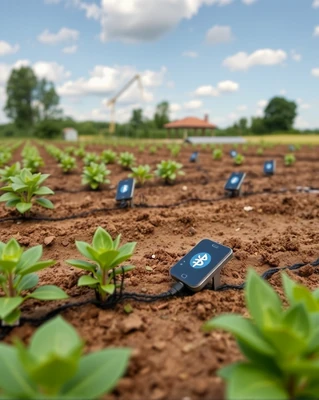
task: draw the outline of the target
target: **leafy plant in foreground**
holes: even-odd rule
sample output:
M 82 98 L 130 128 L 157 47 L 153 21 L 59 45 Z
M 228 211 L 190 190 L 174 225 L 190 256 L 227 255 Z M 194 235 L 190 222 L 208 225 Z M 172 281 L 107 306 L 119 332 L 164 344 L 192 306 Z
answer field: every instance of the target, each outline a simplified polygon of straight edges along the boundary
M 245 157 L 243 155 L 239 154 L 237 154 L 234 158 L 234 164 L 237 165 L 242 165 L 245 159 Z
M 16 162 L 10 166 L 6 166 L 2 169 L 0 169 L 0 180 L 3 182 L 9 182 L 11 177 L 19 175 L 20 171 L 21 171 L 21 167 L 19 162 Z
M 118 381 L 125 374 L 131 350 L 127 348 L 114 348 L 83 355 L 84 344 L 74 328 L 59 316 L 41 326 L 33 335 L 27 348 L 17 339 L 13 347 L 6 344 L 0 344 L 0 396 L 9 399 L 28 399 L 32 400 L 45 399 L 96 399 L 109 392 L 115 387 Z
M 30 248 L 24 252 L 17 241 L 11 238 L 7 243 L 0 242 L 0 286 L 4 294 L 0 299 L 0 319 L 4 321 L 8 324 L 13 324 L 20 318 L 20 305 L 29 298 L 34 298 L 40 300 L 51 300 L 64 299 L 68 297 L 61 289 L 53 285 L 43 286 L 38 288 L 30 294 L 21 294 L 28 290 L 32 289 L 37 285 L 39 280 L 38 275 L 34 273 L 55 264 L 54 260 L 40 261 L 42 254 L 42 246 L 40 245 Z
M 76 168 L 76 162 L 75 158 L 69 155 L 65 154 L 61 157 L 59 167 L 61 167 L 64 173 L 67 173 Z
M 106 164 L 111 164 L 115 163 L 117 155 L 114 151 L 110 150 L 104 150 L 102 153 L 101 157 L 102 161 Z
M 182 175 L 186 174 L 182 171 L 179 170 L 183 167 L 183 165 L 174 161 L 166 160 L 168 161 L 161 161 L 161 163 L 157 165 L 156 175 L 164 179 L 165 183 L 171 183 L 176 179 L 177 175 Z
M 218 148 L 219 149 L 214 149 L 213 152 L 213 159 L 216 160 L 221 160 L 223 156 L 223 154 L 222 150 Z
M 111 172 L 106 168 L 104 164 L 100 164 L 92 163 L 88 166 L 83 167 L 82 181 L 82 185 L 90 185 L 91 189 L 95 190 L 98 189 L 101 184 L 107 184 L 111 182 L 107 179 L 107 177 Z
M 98 296 L 101 300 L 105 300 L 107 296 L 114 293 L 116 286 L 114 282 L 116 275 L 124 273 L 133 269 L 133 266 L 129 266 L 119 267 L 119 265 L 130 258 L 133 254 L 136 244 L 135 242 L 129 243 L 119 247 L 121 235 L 118 235 L 116 239 L 113 241 L 109 233 L 102 228 L 98 227 L 93 237 L 92 245 L 81 241 L 76 241 L 76 246 L 80 253 L 91 261 L 91 262 L 80 260 L 67 260 L 67 263 L 75 267 L 89 271 L 92 275 L 85 275 L 81 276 L 78 282 L 78 286 L 88 286 L 94 288 Z
M 147 180 L 151 179 L 153 176 L 153 174 L 151 172 L 151 167 L 148 165 L 140 165 L 140 166 L 132 168 L 132 172 L 130 175 L 129 173 L 129 177 L 135 178 L 137 182 L 140 186 L 143 186 Z
M 36 196 L 50 195 L 55 193 L 51 189 L 45 186 L 41 186 L 42 184 L 49 176 L 48 174 L 40 174 L 42 173 L 33 174 L 27 169 L 24 168 L 17 176 L 13 176 L 9 178 L 9 185 L 0 188 L 0 190 L 7 192 L 0 197 L 0 202 L 6 202 L 6 207 L 14 207 L 22 214 L 29 211 L 32 207 L 34 201 L 39 205 L 46 208 L 53 209 L 54 207 L 51 201 L 43 197 L 38 197 Z
M 315 399 L 319 398 L 319 386 L 318 382 L 319 362 L 319 290 L 311 292 L 306 288 L 294 282 L 283 273 L 283 280 L 285 292 L 290 304 L 285 310 L 279 297 L 270 285 L 261 279 L 253 269 L 248 272 L 247 285 L 245 290 L 246 304 L 252 319 L 233 314 L 219 316 L 204 324 L 204 330 L 222 329 L 230 332 L 236 337 L 237 343 L 246 359 L 222 369 L 218 374 L 227 381 L 227 399 L 235 399 Z
M 294 164 L 296 162 L 296 158 L 294 154 L 286 154 L 284 158 L 284 162 L 286 166 L 290 166 Z
M 121 152 L 119 156 L 119 164 L 125 169 L 131 169 L 135 161 L 135 158 L 133 154 L 128 152 Z

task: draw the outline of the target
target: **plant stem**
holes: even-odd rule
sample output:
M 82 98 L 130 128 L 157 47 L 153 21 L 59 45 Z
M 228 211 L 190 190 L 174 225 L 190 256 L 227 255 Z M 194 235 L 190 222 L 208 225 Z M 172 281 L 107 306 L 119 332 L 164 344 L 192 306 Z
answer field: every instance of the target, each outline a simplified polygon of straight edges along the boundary
M 8 283 L 9 293 L 9 297 L 15 297 L 15 291 L 13 283 L 13 275 L 14 274 L 10 273 L 8 275 Z

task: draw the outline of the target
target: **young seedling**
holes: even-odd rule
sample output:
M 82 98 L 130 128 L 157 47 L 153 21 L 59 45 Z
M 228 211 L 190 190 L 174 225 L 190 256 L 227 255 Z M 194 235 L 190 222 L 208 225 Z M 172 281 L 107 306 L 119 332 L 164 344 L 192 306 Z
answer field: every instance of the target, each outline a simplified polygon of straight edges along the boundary
M 243 155 L 239 154 L 237 154 L 234 158 L 234 164 L 237 165 L 242 165 L 245 159 L 245 157 Z
M 2 149 L 0 152 L 0 167 L 4 166 L 5 165 L 11 160 L 12 156 L 11 151 L 8 149 Z
M 45 186 L 41 186 L 42 184 L 50 175 L 41 173 L 33 174 L 27 169 L 24 168 L 17 176 L 13 176 L 9 178 L 9 184 L 1 188 L 0 190 L 7 192 L 0 197 L 0 202 L 6 202 L 6 207 L 14 207 L 22 214 L 28 212 L 33 206 L 34 202 L 45 208 L 51 209 L 55 208 L 51 201 L 43 197 L 37 197 L 40 196 L 55 194 L 51 189 Z
M 90 260 L 90 262 L 79 260 L 67 260 L 67 263 L 75 267 L 88 271 L 92 275 L 85 275 L 81 276 L 78 282 L 78 286 L 87 286 L 94 288 L 98 299 L 104 302 L 108 296 L 113 294 L 116 288 L 115 280 L 117 275 L 130 271 L 135 267 L 131 266 L 120 267 L 120 264 L 129 259 L 133 254 L 136 244 L 135 242 L 129 243 L 119 247 L 121 234 L 113 241 L 109 233 L 102 228 L 98 226 L 93 238 L 92 245 L 85 242 L 76 241 L 76 246 L 81 254 Z
M 135 158 L 133 154 L 128 152 L 121 152 L 119 156 L 119 164 L 125 169 L 131 169 L 133 165 L 135 162 Z
M 102 152 L 101 159 L 105 164 L 114 164 L 116 160 L 117 155 L 114 151 L 110 150 L 105 150 Z
M 264 153 L 264 152 L 263 148 L 258 148 L 257 150 L 257 154 L 258 156 L 262 156 Z
M 136 180 L 138 185 L 142 186 L 145 184 L 146 180 L 152 179 L 153 178 L 153 174 L 151 172 L 151 167 L 148 165 L 140 165 L 140 166 L 132 168 L 132 173 L 128 175 L 130 176 L 128 177 L 135 178 Z
M 61 158 L 60 162 L 59 167 L 61 167 L 64 173 L 67 173 L 76 168 L 76 162 L 75 158 L 70 156 L 71 155 L 64 154 Z
M 150 146 L 149 151 L 149 152 L 151 155 L 155 155 L 157 152 L 157 147 L 155 146 Z
M 291 166 L 296 163 L 296 158 L 294 154 L 286 154 L 284 158 L 284 162 L 286 166 Z
M 85 150 L 84 146 L 83 146 L 81 147 L 80 147 L 74 150 L 74 155 L 82 159 L 84 158 L 86 153 Z
M 2 169 L 0 169 L 0 178 L 1 182 L 9 182 L 11 177 L 18 176 L 21 170 L 21 167 L 19 162 L 16 162 L 16 163 L 10 166 L 6 166 Z
M 270 285 L 260 278 L 255 271 L 251 269 L 248 274 L 247 283 L 245 291 L 246 304 L 251 317 L 250 319 L 234 314 L 228 314 L 216 317 L 205 324 L 204 330 L 220 329 L 225 330 L 233 334 L 245 359 L 220 370 L 219 375 L 227 381 L 227 399 L 291 399 L 317 399 L 319 395 L 318 379 L 319 349 L 318 331 L 319 291 L 311 292 L 306 288 L 293 282 L 288 276 L 283 275 L 285 293 L 290 304 L 286 309 L 277 294 Z
M 110 392 L 125 373 L 131 352 L 129 348 L 117 348 L 107 349 L 84 355 L 84 343 L 79 336 L 75 328 L 60 317 L 57 317 L 43 325 L 32 335 L 28 348 L 17 338 L 13 347 L 1 342 L 0 347 L 0 390 L 2 398 L 11 399 L 47 400 L 52 399 L 86 399 L 90 400 L 97 399 Z
M 40 167 L 44 166 L 44 162 L 41 156 L 37 154 L 32 154 L 23 159 L 23 164 L 24 168 L 28 169 L 33 173 L 39 172 Z
M 62 289 L 51 285 L 39 287 L 31 293 L 27 294 L 25 293 L 33 288 L 38 284 L 39 278 L 35 272 L 42 270 L 55 264 L 54 260 L 40 261 L 42 254 L 42 246 L 36 246 L 24 251 L 15 239 L 11 239 L 6 243 L 0 242 L 0 286 L 4 294 L 0 299 L 0 319 L 7 324 L 14 324 L 19 320 L 21 312 L 20 309 L 21 304 L 29 298 L 41 300 L 51 300 L 64 299 L 68 297 Z
M 184 166 L 182 164 L 175 162 L 177 161 L 173 161 L 167 160 L 169 161 L 161 161 L 161 163 L 157 165 L 156 175 L 163 179 L 164 180 L 166 184 L 170 184 L 174 182 L 176 180 L 177 176 L 178 175 L 182 175 L 186 174 L 180 169 Z
M 174 145 L 176 146 L 172 146 L 170 150 L 171 151 L 171 155 L 172 157 L 176 157 L 180 154 L 181 148 L 179 145 Z
M 85 166 L 89 166 L 92 162 L 93 163 L 97 164 L 100 160 L 100 158 L 98 154 L 94 153 L 86 153 L 86 154 L 83 160 Z
M 213 159 L 216 160 L 221 160 L 223 156 L 223 153 L 221 149 L 214 149 L 213 152 Z
M 100 186 L 102 184 L 109 184 L 110 182 L 107 178 L 107 177 L 111 172 L 106 168 L 104 164 L 100 164 L 92 163 L 88 166 L 83 167 L 82 182 L 83 185 L 88 185 L 90 186 L 92 190 L 97 190 Z

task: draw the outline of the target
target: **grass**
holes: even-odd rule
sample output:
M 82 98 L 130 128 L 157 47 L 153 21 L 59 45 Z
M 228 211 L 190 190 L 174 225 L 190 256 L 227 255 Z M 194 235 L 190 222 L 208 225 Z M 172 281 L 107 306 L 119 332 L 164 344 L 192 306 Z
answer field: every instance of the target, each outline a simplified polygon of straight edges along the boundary
M 253 136 L 249 136 L 245 137 L 248 143 L 260 144 L 264 143 L 279 144 L 308 144 L 319 145 L 319 134 L 286 134 L 288 135 L 282 134 L 284 135 L 273 135 Z

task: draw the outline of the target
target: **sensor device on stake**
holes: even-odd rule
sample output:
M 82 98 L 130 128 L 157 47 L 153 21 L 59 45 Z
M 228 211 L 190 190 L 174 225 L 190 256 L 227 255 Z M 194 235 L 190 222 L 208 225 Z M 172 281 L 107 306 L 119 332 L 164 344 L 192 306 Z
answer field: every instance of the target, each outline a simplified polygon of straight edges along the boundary
M 231 260 L 233 253 L 232 249 L 209 239 L 203 239 L 187 254 L 170 269 L 170 274 L 174 280 L 181 282 L 192 291 L 198 292 L 210 283 L 212 284 L 212 287 L 215 291 L 220 285 L 220 272 L 222 268 L 227 262 Z
M 233 158 L 235 158 L 237 156 L 237 152 L 235 150 L 231 150 L 230 152 L 230 156 Z
M 274 160 L 269 160 L 264 163 L 264 174 L 267 175 L 274 175 L 276 168 L 276 161 Z
M 116 202 L 119 203 L 121 207 L 132 207 L 133 205 L 133 200 L 135 185 L 135 180 L 132 178 L 127 178 L 129 179 L 121 180 L 118 184 L 116 196 Z
M 193 163 L 197 162 L 198 160 L 198 151 L 194 152 L 193 152 L 190 157 L 189 161 Z
M 224 189 L 229 192 L 232 197 L 236 197 L 240 195 L 241 189 L 242 184 L 246 176 L 246 173 L 240 172 L 233 172 L 226 183 Z

